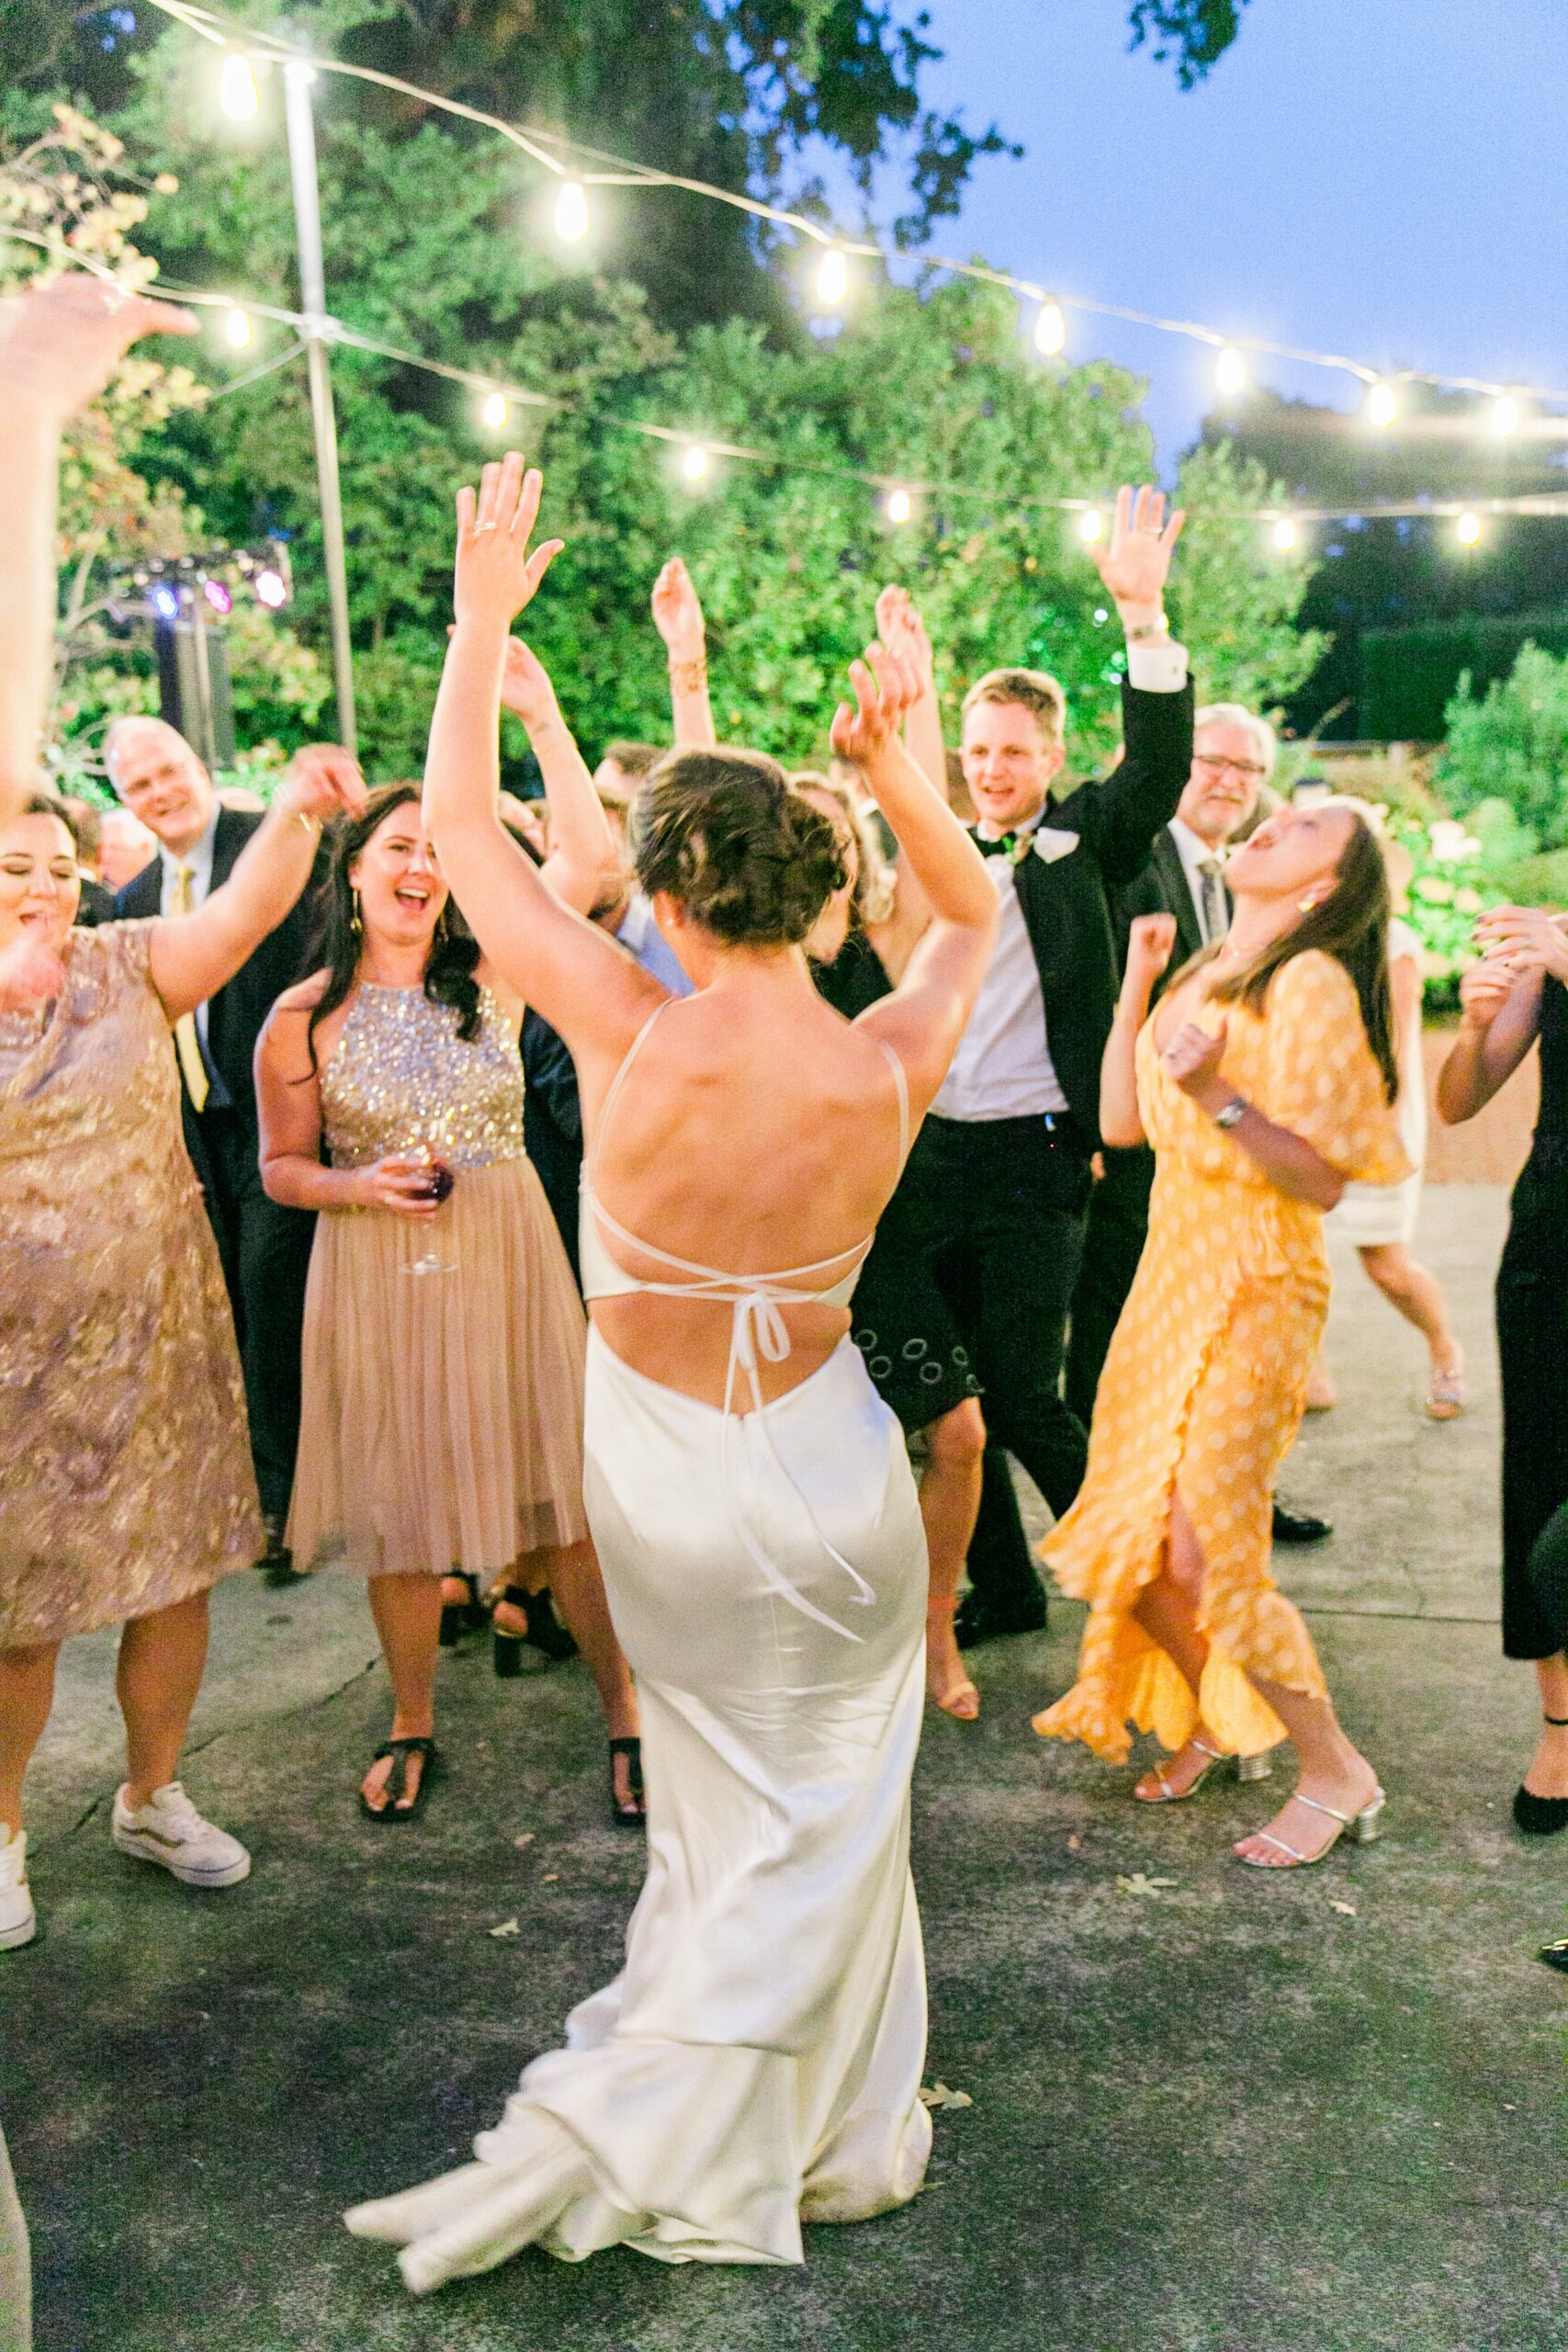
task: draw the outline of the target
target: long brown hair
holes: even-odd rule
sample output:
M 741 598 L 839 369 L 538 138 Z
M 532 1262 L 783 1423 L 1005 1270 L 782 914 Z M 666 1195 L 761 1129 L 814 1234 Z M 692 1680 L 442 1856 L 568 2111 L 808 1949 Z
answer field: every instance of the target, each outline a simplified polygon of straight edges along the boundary
M 1290 928 L 1210 990 L 1214 1001 L 1243 1003 L 1260 1015 L 1273 978 L 1291 958 L 1313 949 L 1326 954 L 1341 964 L 1355 988 L 1368 1042 L 1382 1074 L 1386 1099 L 1392 1104 L 1398 1091 L 1399 1082 L 1388 958 L 1388 934 L 1392 908 L 1386 866 L 1372 829 L 1352 807 L 1350 835 L 1335 869 L 1336 885 Z
M 348 869 L 386 819 L 400 807 L 422 799 L 421 785 L 403 781 L 372 789 L 359 816 L 342 821 L 333 834 L 327 876 L 321 889 L 321 958 L 329 975 L 321 999 L 310 1013 L 307 1034 L 312 1076 L 318 1069 L 314 1035 L 320 1023 L 346 1001 L 357 978 L 364 944 Z M 459 1013 L 457 1035 L 464 1042 L 473 1042 L 479 1031 L 480 998 L 475 975 L 480 956 L 479 945 L 449 895 L 436 924 L 424 971 L 423 992 L 430 1001 L 447 1005 Z

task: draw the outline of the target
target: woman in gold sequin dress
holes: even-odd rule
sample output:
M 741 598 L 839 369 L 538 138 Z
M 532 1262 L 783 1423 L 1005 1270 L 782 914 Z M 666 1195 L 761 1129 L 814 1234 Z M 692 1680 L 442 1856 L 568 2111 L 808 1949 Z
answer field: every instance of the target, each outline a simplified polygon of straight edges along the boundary
M 419 1807 L 434 1763 L 434 1683 L 444 1579 L 456 1566 L 482 1585 L 544 1570 L 600 1688 L 614 1738 L 636 1733 L 629 1678 L 610 1627 L 582 1503 L 584 1315 L 546 1196 L 524 1149 L 520 1003 L 499 983 L 453 909 L 423 828 L 416 785 L 383 786 L 337 840 L 328 898 L 327 968 L 279 1001 L 257 1049 L 264 1181 L 272 1198 L 320 1211 L 305 1305 L 301 1438 L 287 1540 L 300 1562 L 336 1558 L 364 1576 L 395 1696 L 392 1729 L 360 1789 L 363 1811 L 378 1821 L 407 1820 Z M 579 803 L 565 810 L 548 877 L 562 898 L 592 904 L 614 851 L 584 769 Z M 619 1755 L 619 1811 L 636 1818 L 635 1747 Z
M 261 1532 L 232 1322 L 214 1243 L 182 1137 L 178 1076 L 171 1032 L 227 981 L 292 906 L 308 877 L 322 820 L 359 795 L 356 770 L 342 756 L 293 778 L 224 884 L 190 915 L 73 929 L 80 890 L 74 841 L 57 802 L 37 795 L 0 827 L 0 958 L 28 941 L 55 967 L 48 996 L 0 1012 L 0 1948 L 28 1941 L 36 1925 L 22 1863 L 21 1800 L 23 1774 L 50 1714 L 58 1647 L 65 1636 L 121 1625 L 118 1689 L 128 1733 L 128 1775 L 112 1809 L 115 1845 L 197 1885 L 231 1884 L 250 1869 L 244 1847 L 202 1820 L 176 1781 L 178 1757 L 206 1659 L 209 1588 L 256 1557 Z
M 1084 1487 L 1042 1549 L 1065 1591 L 1091 1604 L 1075 1686 L 1034 1721 L 1043 1736 L 1081 1739 L 1109 1762 L 1126 1758 L 1130 1724 L 1156 1733 L 1172 1756 L 1136 1788 L 1146 1803 L 1190 1797 L 1219 1756 L 1259 1757 L 1286 1736 L 1298 1749 L 1300 1786 L 1271 1825 L 1238 1844 L 1239 1858 L 1260 1868 L 1321 1860 L 1343 1830 L 1373 1835 L 1382 1795 L 1373 1770 L 1338 1727 L 1307 1627 L 1268 1572 L 1273 1476 L 1295 1435 L 1329 1297 L 1321 1220 L 1348 1180 L 1390 1183 L 1408 1173 L 1390 1102 L 1397 1091 L 1387 971 L 1388 886 L 1374 836 L 1356 812 L 1331 803 L 1277 813 L 1234 857 L 1226 872 L 1237 911 L 1227 941 L 1178 978 L 1149 1021 L 1149 996 L 1175 942 L 1170 917 L 1135 922 L 1123 989 L 1102 1071 L 1101 1125 L 1108 1144 L 1153 1143 L 1157 1156 L 1148 1241 L 1101 1376 Z

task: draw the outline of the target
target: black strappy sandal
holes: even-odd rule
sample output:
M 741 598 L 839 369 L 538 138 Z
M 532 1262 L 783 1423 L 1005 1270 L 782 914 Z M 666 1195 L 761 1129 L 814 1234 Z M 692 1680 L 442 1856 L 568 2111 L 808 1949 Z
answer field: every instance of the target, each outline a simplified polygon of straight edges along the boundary
M 610 1774 L 610 1790 L 613 1818 L 618 1826 L 637 1828 L 646 1827 L 645 1792 L 641 1762 L 640 1739 L 635 1736 L 609 1739 Z M 615 1759 L 623 1755 L 628 1758 L 629 1801 L 623 1805 L 616 1791 Z
M 443 1600 L 439 1628 L 439 1645 L 444 1648 L 455 1647 L 464 1631 L 481 1629 L 487 1621 L 487 1611 L 480 1599 L 477 1578 L 455 1568 L 446 1572 L 451 1579 L 461 1582 L 466 1587 L 467 1598 L 461 1602 Z
M 522 1673 L 522 1652 L 525 1645 L 536 1648 L 553 1662 L 577 1656 L 578 1646 L 572 1635 L 557 1619 L 548 1588 L 532 1594 L 508 1584 L 494 1598 L 522 1611 L 527 1623 L 525 1634 L 508 1633 L 492 1624 L 492 1665 L 499 1679 L 513 1679 Z
M 1559 1835 L 1568 1828 L 1568 1798 L 1540 1796 L 1521 1783 L 1513 1799 L 1513 1816 L 1517 1826 L 1527 1835 L 1540 1837 Z M 1551 1727 L 1568 1727 L 1568 1718 L 1553 1718 L 1543 1713 L 1543 1723 Z
M 359 1792 L 359 1807 L 366 1817 L 378 1824 L 412 1821 L 420 1813 L 441 1761 L 434 1739 L 430 1736 L 391 1739 L 377 1750 L 372 1763 L 389 1757 L 395 1759 L 384 1789 L 385 1803 L 378 1808 L 367 1802 L 362 1787 Z M 423 1769 L 411 1804 L 400 1805 L 398 1801 L 408 1794 L 408 1765 L 411 1755 L 421 1757 Z

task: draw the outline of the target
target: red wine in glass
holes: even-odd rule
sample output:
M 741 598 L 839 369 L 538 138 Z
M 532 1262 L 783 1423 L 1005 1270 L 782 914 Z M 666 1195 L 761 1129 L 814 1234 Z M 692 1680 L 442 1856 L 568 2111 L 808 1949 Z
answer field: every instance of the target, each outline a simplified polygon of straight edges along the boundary
M 449 1166 L 440 1160 L 433 1160 L 430 1165 L 424 1189 L 424 1196 L 438 1204 L 449 1198 L 455 1187 L 455 1172 Z

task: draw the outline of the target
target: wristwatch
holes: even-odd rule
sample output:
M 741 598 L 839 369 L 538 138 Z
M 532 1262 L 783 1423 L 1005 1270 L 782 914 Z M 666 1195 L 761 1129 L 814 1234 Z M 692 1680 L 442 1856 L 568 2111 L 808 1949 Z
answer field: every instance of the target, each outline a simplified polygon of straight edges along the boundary
M 1213 1122 L 1219 1128 L 1228 1131 L 1235 1128 L 1250 1106 L 1238 1095 L 1220 1108 L 1213 1115 Z

